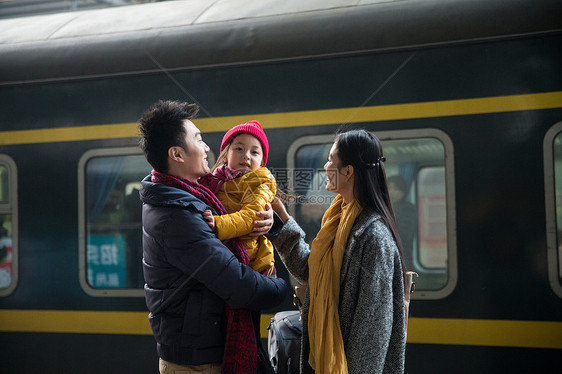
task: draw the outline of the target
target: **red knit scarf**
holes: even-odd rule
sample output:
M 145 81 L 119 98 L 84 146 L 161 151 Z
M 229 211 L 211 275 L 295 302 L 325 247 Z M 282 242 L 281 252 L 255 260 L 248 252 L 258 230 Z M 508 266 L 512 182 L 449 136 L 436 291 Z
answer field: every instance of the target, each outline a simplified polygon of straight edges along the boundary
M 225 304 L 227 320 L 227 330 L 224 354 L 222 368 L 222 373 L 227 374 L 242 374 L 255 373 L 257 369 L 257 346 L 251 314 L 250 310 L 240 309 L 234 309 Z M 186 179 L 181 178 L 157 172 L 153 170 L 151 180 L 154 183 L 160 183 L 186 191 L 211 207 L 220 215 L 227 214 L 227 212 L 215 195 L 207 188 L 199 184 Z M 247 250 L 238 238 L 233 238 L 225 244 L 241 263 L 248 265 L 250 260 Z

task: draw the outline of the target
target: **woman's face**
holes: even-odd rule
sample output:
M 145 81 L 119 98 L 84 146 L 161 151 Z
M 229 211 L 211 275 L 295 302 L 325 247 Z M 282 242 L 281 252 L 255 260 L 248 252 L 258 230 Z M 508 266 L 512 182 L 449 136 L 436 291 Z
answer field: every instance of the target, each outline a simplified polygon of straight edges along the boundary
M 331 148 L 327 161 L 324 166 L 324 170 L 326 171 L 327 179 L 326 190 L 337 193 L 339 193 L 342 191 L 342 187 L 348 183 L 347 179 L 344 175 L 340 174 L 341 165 L 337 150 L 337 145 L 338 144 L 334 143 Z

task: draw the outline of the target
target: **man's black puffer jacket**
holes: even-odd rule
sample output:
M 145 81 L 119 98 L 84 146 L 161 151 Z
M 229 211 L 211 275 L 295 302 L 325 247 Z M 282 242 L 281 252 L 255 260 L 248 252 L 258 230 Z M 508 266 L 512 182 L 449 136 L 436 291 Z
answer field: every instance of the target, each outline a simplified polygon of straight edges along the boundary
M 257 310 L 270 308 L 282 303 L 288 288 L 282 278 L 264 277 L 239 261 L 216 237 L 202 217 L 203 211 L 211 208 L 186 191 L 150 181 L 149 175 L 141 183 L 140 195 L 143 203 L 143 265 L 146 303 L 150 312 L 149 320 L 156 340 L 159 357 L 173 363 L 191 365 L 222 362 L 225 342 L 225 303 L 234 308 Z M 186 278 L 191 276 L 192 280 L 176 294 L 166 308 L 155 316 L 152 314 Z

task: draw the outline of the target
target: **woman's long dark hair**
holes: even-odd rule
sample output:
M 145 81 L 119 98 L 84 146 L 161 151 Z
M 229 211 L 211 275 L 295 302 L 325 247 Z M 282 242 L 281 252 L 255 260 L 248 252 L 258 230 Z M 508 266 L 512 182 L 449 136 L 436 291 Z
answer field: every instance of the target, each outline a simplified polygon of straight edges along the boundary
M 350 165 L 354 167 L 354 195 L 362 207 L 372 211 L 381 216 L 382 220 L 390 230 L 396 242 L 399 251 L 404 277 L 406 272 L 403 250 L 387 185 L 382 145 L 376 136 L 364 130 L 353 130 L 337 134 L 335 142 L 338 156 L 341 163 L 340 168 Z

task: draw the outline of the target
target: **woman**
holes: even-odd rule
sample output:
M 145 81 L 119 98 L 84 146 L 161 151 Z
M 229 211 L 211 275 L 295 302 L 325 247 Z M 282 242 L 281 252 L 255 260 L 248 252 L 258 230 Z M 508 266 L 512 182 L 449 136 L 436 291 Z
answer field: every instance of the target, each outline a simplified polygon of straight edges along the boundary
M 301 358 L 301 373 L 402 373 L 404 369 L 405 346 L 404 269 L 400 242 L 386 182 L 382 147 L 377 137 L 363 130 L 355 130 L 339 134 L 331 148 L 328 160 L 324 167 L 327 173 L 326 189 L 339 194 L 324 215 L 320 231 L 309 247 L 304 240 L 304 232 L 288 214 L 284 206 L 276 200 L 273 207 L 286 224 L 277 239 L 273 241 L 287 269 L 300 283 L 309 283 L 303 309 L 303 336 Z

